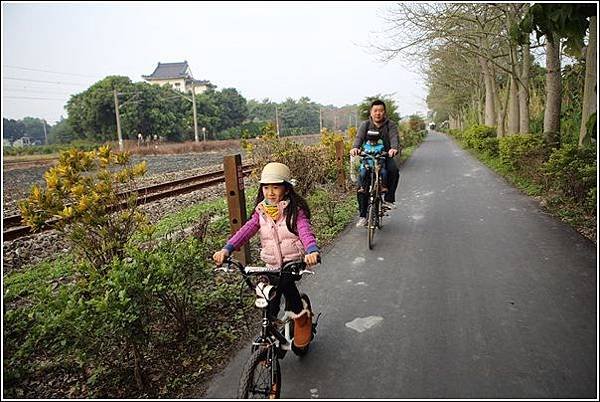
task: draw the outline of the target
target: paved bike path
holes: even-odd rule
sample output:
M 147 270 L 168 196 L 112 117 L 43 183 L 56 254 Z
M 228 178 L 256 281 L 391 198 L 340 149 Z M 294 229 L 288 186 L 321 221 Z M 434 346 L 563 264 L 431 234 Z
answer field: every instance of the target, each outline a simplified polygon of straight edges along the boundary
M 300 358 L 289 352 L 282 361 L 282 398 L 395 398 L 595 398 L 597 394 L 597 300 L 596 246 L 566 225 L 542 212 L 536 203 L 510 186 L 443 135 L 431 133 L 402 168 L 397 195 L 398 208 L 391 213 L 382 231 L 376 233 L 374 250 L 368 250 L 365 230 L 353 227 L 346 231 L 326 254 L 317 274 L 304 280 L 302 288 L 310 295 L 316 310 L 322 312 L 317 335 L 307 356 Z M 211 382 L 205 398 L 234 398 L 243 363 L 248 355 L 249 347 L 238 353 L 226 369 Z

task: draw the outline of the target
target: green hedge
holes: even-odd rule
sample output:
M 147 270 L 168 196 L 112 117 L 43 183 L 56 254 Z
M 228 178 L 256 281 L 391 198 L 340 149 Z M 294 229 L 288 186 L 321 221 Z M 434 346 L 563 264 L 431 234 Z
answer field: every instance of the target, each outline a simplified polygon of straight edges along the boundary
M 484 151 L 489 144 L 494 144 L 489 142 L 489 139 L 494 139 L 497 137 L 495 128 L 483 125 L 474 125 L 465 130 L 462 135 L 462 139 L 467 147 L 480 151 Z
M 518 135 L 505 136 L 499 139 L 499 154 L 502 164 L 514 171 L 523 171 L 529 169 L 538 169 L 545 160 L 547 153 L 542 136 L 530 134 L 520 134 Z
M 561 148 L 554 151 L 550 156 L 548 160 L 543 166 L 543 170 L 548 178 L 549 188 L 560 191 L 578 202 L 586 204 L 588 208 L 595 207 L 596 195 L 596 176 L 597 172 L 596 157 L 596 152 L 595 148 L 591 146 L 579 148 L 575 145 L 565 145 Z

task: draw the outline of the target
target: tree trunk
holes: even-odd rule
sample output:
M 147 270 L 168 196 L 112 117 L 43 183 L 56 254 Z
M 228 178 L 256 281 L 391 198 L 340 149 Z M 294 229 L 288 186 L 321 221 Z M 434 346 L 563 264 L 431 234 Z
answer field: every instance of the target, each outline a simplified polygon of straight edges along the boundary
M 561 102 L 561 94 L 562 90 L 561 77 L 560 44 L 560 38 L 555 38 L 553 34 L 547 35 L 546 54 L 546 66 L 547 70 L 546 77 L 546 99 L 543 128 L 545 141 L 551 146 L 559 148 L 560 144 L 559 142 Z
M 584 88 L 582 115 L 579 138 L 579 146 L 590 144 L 591 140 L 587 130 L 587 123 L 591 115 L 597 111 L 596 95 L 597 91 L 596 87 L 597 83 L 597 79 L 596 75 L 597 71 L 597 62 L 596 58 L 597 54 L 597 33 L 596 35 L 597 20 L 597 16 L 592 16 L 590 19 L 588 46 L 586 52 L 586 64 Z
M 494 102 L 497 108 L 496 112 L 497 114 L 497 125 L 496 123 L 497 131 L 497 137 L 503 137 L 506 135 L 505 124 L 506 111 L 508 102 L 509 90 L 507 87 L 506 91 L 506 95 L 504 103 L 500 99 L 500 89 L 498 89 L 494 78 L 492 82 L 494 97 Z M 491 70 L 495 78 L 495 72 L 493 68 Z
M 518 79 L 517 67 L 518 61 L 516 44 L 511 42 L 510 47 L 510 68 L 511 72 L 509 81 L 510 85 L 509 90 L 508 119 L 508 126 L 507 135 L 513 135 L 519 133 L 519 102 Z M 514 15 L 510 14 L 509 22 L 514 19 Z
M 529 75 L 531 58 L 529 41 L 522 46 L 522 65 L 521 76 L 519 84 L 519 114 L 520 118 L 519 127 L 519 133 L 524 134 L 529 133 L 530 116 L 529 115 Z
M 517 86 L 517 81 L 512 74 L 510 77 L 510 86 L 508 118 L 508 128 L 507 135 L 513 135 L 519 133 L 519 94 Z
M 499 99 L 497 104 L 500 104 L 499 110 L 498 112 L 497 137 L 503 137 L 507 135 L 506 130 L 506 118 L 510 93 L 509 88 L 507 88 L 505 97 L 502 103 Z
M 495 112 L 496 114 L 495 97 L 495 90 L 493 82 L 494 78 L 492 75 L 488 65 L 488 61 L 484 58 L 480 56 L 479 58 L 479 62 L 481 66 L 484 78 L 485 92 L 485 113 L 484 117 L 485 125 L 490 127 L 496 125 L 496 119 Z

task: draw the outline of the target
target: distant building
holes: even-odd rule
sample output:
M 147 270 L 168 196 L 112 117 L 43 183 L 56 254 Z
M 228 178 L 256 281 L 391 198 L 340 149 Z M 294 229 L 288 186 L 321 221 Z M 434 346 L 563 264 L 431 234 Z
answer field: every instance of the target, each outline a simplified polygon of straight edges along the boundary
M 199 94 L 214 86 L 213 84 L 206 80 L 195 80 L 193 77 L 187 61 L 176 63 L 159 63 L 154 71 L 151 75 L 141 75 L 147 82 L 161 86 L 168 85 L 174 89 L 186 93 L 191 93 L 193 84 L 195 94 Z

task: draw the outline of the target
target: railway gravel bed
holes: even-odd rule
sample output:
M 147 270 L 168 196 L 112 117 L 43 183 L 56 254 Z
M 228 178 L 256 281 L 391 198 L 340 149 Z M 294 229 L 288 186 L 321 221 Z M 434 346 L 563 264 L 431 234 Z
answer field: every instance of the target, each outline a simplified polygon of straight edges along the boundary
M 63 241 L 56 231 L 46 231 L 10 241 L 3 242 L 3 276 L 15 270 L 19 270 L 28 265 L 36 263 L 60 253 L 65 253 L 69 251 L 69 246 L 67 242 Z M 220 184 L 215 186 L 190 193 L 171 198 L 164 199 L 141 206 L 140 208 L 145 211 L 150 222 L 154 223 L 166 216 L 198 203 L 204 200 L 209 200 L 224 196 L 224 184 Z
M 146 159 L 148 168 L 147 174 L 139 180 L 139 186 L 144 186 L 162 183 L 171 180 L 179 179 L 222 169 L 223 156 L 231 154 L 242 153 L 242 161 L 244 157 L 242 151 L 229 149 L 220 151 L 184 154 L 132 156 L 132 162 L 137 163 Z M 11 169 L 3 172 L 3 216 L 18 214 L 17 201 L 27 197 L 32 184 L 45 185 L 43 175 L 49 166 L 44 166 L 36 166 L 20 169 Z
M 222 169 L 223 156 L 230 153 L 205 153 L 201 154 L 159 155 L 144 158 L 148 161 L 148 172 L 147 176 L 140 185 L 151 185 Z M 21 269 L 26 266 L 43 260 L 59 253 L 65 253 L 69 251 L 69 246 L 54 230 L 31 235 L 11 241 L 3 242 L 3 276 L 12 271 Z M 140 208 L 145 211 L 150 221 L 154 223 L 165 216 L 179 211 L 204 200 L 208 200 L 224 196 L 224 184 L 220 184 L 208 188 L 142 205 Z M 12 171 L 9 173 L 22 172 L 18 175 L 13 175 L 9 178 L 3 176 L 5 200 L 8 190 L 5 183 L 10 182 L 13 188 L 23 188 L 23 183 L 14 182 L 23 176 L 31 181 L 37 173 L 41 178 L 45 169 L 29 168 Z M 8 210 L 5 205 L 4 215 L 9 215 Z M 13 214 L 17 212 L 15 207 Z M 25 194 L 27 190 L 23 190 Z

